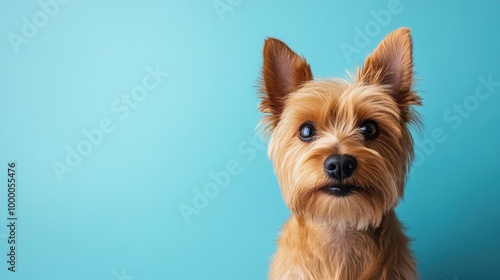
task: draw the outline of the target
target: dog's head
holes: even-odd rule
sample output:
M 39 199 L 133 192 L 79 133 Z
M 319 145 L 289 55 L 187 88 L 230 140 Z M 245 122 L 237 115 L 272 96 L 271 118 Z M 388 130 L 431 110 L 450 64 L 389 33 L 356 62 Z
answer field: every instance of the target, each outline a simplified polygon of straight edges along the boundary
M 379 226 L 384 213 L 394 208 L 403 195 L 405 179 L 409 165 L 413 157 L 413 142 L 408 126 L 419 121 L 411 106 L 421 104 L 420 98 L 413 89 L 412 43 L 409 29 L 400 28 L 387 36 L 349 81 L 341 79 L 314 80 L 310 67 L 307 62 L 279 40 L 270 38 L 265 41 L 260 110 L 265 114 L 262 123 L 270 135 L 269 155 L 273 162 L 285 202 L 294 214 L 346 228 L 366 229 L 370 225 Z

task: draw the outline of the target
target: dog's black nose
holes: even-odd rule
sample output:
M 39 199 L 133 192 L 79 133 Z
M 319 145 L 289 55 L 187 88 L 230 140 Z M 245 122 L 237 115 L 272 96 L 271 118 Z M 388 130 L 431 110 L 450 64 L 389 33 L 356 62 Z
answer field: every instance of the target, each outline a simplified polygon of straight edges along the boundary
M 324 170 L 329 176 L 333 178 L 341 181 L 351 176 L 356 168 L 357 166 L 357 160 L 353 157 L 349 155 L 331 155 L 325 160 L 324 165 Z

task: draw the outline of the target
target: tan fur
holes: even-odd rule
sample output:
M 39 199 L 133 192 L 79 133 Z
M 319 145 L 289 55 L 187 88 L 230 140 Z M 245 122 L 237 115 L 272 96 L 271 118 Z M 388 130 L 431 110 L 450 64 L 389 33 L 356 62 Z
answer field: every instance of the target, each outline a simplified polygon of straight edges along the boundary
M 401 28 L 388 35 L 366 60 L 364 65 L 350 81 L 339 79 L 313 80 L 311 69 L 305 60 L 296 54 L 281 41 L 267 38 L 264 48 L 264 57 L 261 111 L 266 114 L 263 123 L 270 135 L 269 155 L 273 162 L 285 202 L 293 213 L 284 227 L 270 271 L 269 279 L 336 279 L 347 280 L 352 279 L 375 280 L 418 279 L 414 260 L 408 246 L 408 241 L 394 212 L 399 200 L 403 196 L 405 180 L 409 165 L 413 157 L 413 142 L 408 127 L 410 123 L 420 123 L 411 106 L 421 104 L 419 96 L 413 91 L 412 43 L 409 29 Z M 349 154 L 357 159 L 357 169 L 344 183 L 358 186 L 359 190 L 346 197 L 331 196 L 320 189 L 324 186 L 332 183 L 332 179 L 324 173 L 323 163 L 327 157 L 335 154 Z M 360 133 L 359 126 L 368 119 L 378 122 L 380 133 L 378 139 L 368 140 Z M 306 143 L 298 139 L 298 128 L 306 121 L 314 123 L 317 130 L 314 141 Z

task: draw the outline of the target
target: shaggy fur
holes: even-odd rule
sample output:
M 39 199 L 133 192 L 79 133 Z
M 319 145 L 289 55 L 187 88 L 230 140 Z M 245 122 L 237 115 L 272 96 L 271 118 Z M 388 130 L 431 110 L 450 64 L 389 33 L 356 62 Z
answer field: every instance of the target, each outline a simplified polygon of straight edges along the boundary
M 269 274 L 269 279 L 302 279 L 375 280 L 418 279 L 414 261 L 401 225 L 396 216 L 394 210 L 403 194 L 406 175 L 413 156 L 413 142 L 408 126 L 412 123 L 419 123 L 412 106 L 421 104 L 420 98 L 413 89 L 412 43 L 409 28 L 400 28 L 387 36 L 366 60 L 364 65 L 349 81 L 340 79 L 314 80 L 310 67 L 307 62 L 279 40 L 270 38 L 265 41 L 260 110 L 265 114 L 262 123 L 270 135 L 269 155 L 273 162 L 284 200 L 293 214 L 284 226 Z M 353 175 L 340 182 L 326 175 L 324 168 L 325 159 L 331 155 L 350 155 L 358 161 Z M 346 196 L 337 196 L 324 191 L 324 187 L 333 184 L 343 184 L 356 186 L 355 192 Z M 359 127 L 368 120 L 378 123 L 379 135 L 376 139 L 365 139 Z M 301 141 L 298 136 L 300 126 L 306 122 L 314 123 L 316 134 L 311 142 Z

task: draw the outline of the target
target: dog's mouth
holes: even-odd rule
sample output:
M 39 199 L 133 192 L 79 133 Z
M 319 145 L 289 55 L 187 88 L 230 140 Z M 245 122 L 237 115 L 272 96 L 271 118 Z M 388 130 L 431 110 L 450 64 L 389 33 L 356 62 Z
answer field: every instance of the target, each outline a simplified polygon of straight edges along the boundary
M 360 190 L 358 186 L 346 184 L 335 184 L 333 185 L 329 185 L 321 188 L 320 190 L 327 193 L 328 194 L 333 195 L 337 197 L 345 197 L 350 195 Z

